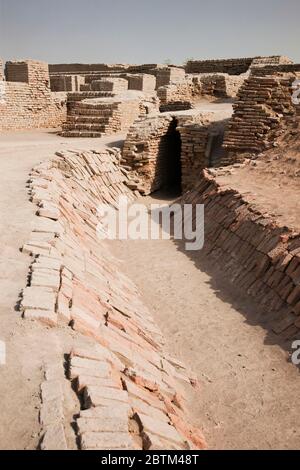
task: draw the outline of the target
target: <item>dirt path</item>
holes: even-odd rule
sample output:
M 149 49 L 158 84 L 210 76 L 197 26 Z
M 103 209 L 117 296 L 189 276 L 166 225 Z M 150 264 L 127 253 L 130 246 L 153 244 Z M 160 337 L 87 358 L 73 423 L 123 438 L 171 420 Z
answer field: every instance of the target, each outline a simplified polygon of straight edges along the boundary
M 193 370 L 201 380 L 201 392 L 193 396 L 193 416 L 203 429 L 211 449 L 294 449 L 299 447 L 300 433 L 300 417 L 299 394 L 300 378 L 297 368 L 288 363 L 286 353 L 273 342 L 272 335 L 257 325 L 255 306 L 248 305 L 227 285 L 225 280 L 216 274 L 213 279 L 208 273 L 207 261 L 201 259 L 201 254 L 193 258 L 171 241 L 114 241 L 109 243 L 117 257 L 123 260 L 123 268 L 138 285 L 146 302 L 151 309 L 167 340 L 169 351 Z M 159 199 L 148 197 L 146 203 L 158 203 Z
M 15 308 L 20 292 L 24 288 L 30 262 L 30 257 L 18 251 L 29 238 L 35 210 L 35 206 L 29 202 L 26 184 L 30 170 L 41 161 L 49 159 L 57 150 L 65 148 L 99 148 L 104 142 L 119 140 L 122 136 L 102 140 L 78 139 L 64 139 L 46 131 L 8 133 L 0 134 L 0 160 L 1 164 L 0 179 L 0 295 L 0 340 L 6 343 L 6 365 L 0 365 L 0 401 L 1 405 L 0 434 L 0 449 L 35 449 L 38 444 L 39 425 L 38 421 L 39 395 L 39 388 L 43 378 L 42 364 L 53 357 L 58 353 L 58 338 L 53 330 L 48 330 L 36 323 L 24 322 Z

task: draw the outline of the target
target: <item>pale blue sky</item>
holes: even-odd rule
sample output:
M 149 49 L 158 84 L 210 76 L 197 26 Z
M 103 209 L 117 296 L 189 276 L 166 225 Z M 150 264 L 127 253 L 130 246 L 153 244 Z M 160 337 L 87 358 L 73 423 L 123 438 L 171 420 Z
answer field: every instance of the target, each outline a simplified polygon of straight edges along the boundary
M 51 63 L 82 62 L 95 62 L 156 63 L 169 59 L 174 63 L 181 63 L 187 58 L 198 59 L 281 54 L 290 56 L 294 60 L 300 63 L 300 0 L 106 0 L 0 0 L 0 59 L 33 59 L 44 60 Z

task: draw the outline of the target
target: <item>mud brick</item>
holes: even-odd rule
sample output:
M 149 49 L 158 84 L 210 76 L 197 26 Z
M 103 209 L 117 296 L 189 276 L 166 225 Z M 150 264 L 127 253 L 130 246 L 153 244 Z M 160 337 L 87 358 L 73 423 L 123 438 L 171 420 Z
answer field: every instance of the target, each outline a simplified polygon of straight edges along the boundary
M 139 399 L 143 401 L 150 406 L 156 408 L 164 413 L 166 412 L 164 402 L 155 395 L 147 390 L 135 384 L 130 380 L 124 379 L 124 381 L 127 391 L 129 395 L 129 399 L 134 398 Z
M 71 353 L 71 357 L 78 357 L 84 359 L 91 359 L 97 361 L 103 362 L 107 362 L 113 365 L 117 370 L 122 371 L 124 370 L 124 365 L 110 350 L 100 344 L 96 344 L 91 347 L 86 347 L 82 348 L 78 347 L 74 347 Z
M 164 421 L 160 421 L 152 418 L 139 412 L 134 415 L 135 420 L 139 423 L 140 431 L 146 434 L 155 435 L 166 440 L 174 443 L 175 445 L 184 446 L 184 440 L 173 426 L 169 424 Z
M 293 313 L 296 315 L 300 315 L 300 301 L 294 306 L 293 307 Z M 295 323 L 297 327 L 299 326 L 300 328 L 300 321 L 298 325 L 298 322 L 297 324 Z
M 57 380 L 46 381 L 42 383 L 41 387 L 42 399 L 43 403 L 58 399 L 61 399 L 63 396 L 61 381 L 57 379 Z
M 71 320 L 71 314 L 69 306 L 70 301 L 69 300 L 62 292 L 59 292 L 57 299 L 57 311 L 59 319 L 65 322 L 69 323 Z
M 155 419 L 157 419 L 161 421 L 165 421 L 167 423 L 169 422 L 169 418 L 168 418 L 167 414 L 159 410 L 154 407 L 149 405 L 144 401 L 139 399 L 132 396 L 131 396 L 129 401 L 132 408 L 134 412 L 140 412 Z
M 298 257 L 293 257 L 288 266 L 286 270 L 286 274 L 290 275 L 289 276 L 299 267 L 300 263 L 300 261 Z
M 62 424 L 55 424 L 47 427 L 47 431 L 44 435 L 41 446 L 42 451 L 43 450 L 67 450 L 67 444 L 64 429 Z
M 287 299 L 287 302 L 291 305 L 299 302 L 300 300 L 300 285 L 299 285 L 295 287 Z
M 40 422 L 43 427 L 44 427 L 57 424 L 61 422 L 62 423 L 64 418 L 62 401 L 62 397 L 58 397 L 58 398 L 52 400 L 43 404 L 43 405 L 40 412 Z
M 277 293 L 281 296 L 281 295 L 286 288 L 288 287 L 292 290 L 293 286 L 294 287 L 292 282 L 289 276 L 285 275 L 284 276 L 276 288 Z
M 33 262 L 33 267 L 37 267 L 39 269 L 47 269 L 51 270 L 60 271 L 62 266 L 62 262 L 60 259 L 56 259 L 51 257 L 40 256 Z
M 106 419 L 119 418 L 121 421 L 128 422 L 128 418 L 132 418 L 133 410 L 129 404 L 119 402 L 115 402 L 113 407 L 102 407 L 102 406 L 90 408 L 90 409 L 80 411 L 80 418 L 91 419 L 97 418 Z
M 290 313 L 284 312 L 281 317 L 280 319 L 273 323 L 272 327 L 273 331 L 277 334 L 281 334 L 282 333 L 290 327 L 296 323 L 294 322 L 298 319 L 297 318 L 294 314 Z
M 272 276 L 271 276 L 267 282 L 268 285 L 273 288 L 276 288 L 283 279 L 284 279 L 285 275 L 282 273 L 278 271 L 275 271 Z
M 23 314 L 24 319 L 35 321 L 34 320 L 41 322 L 47 326 L 53 327 L 57 326 L 58 322 L 58 318 L 57 314 L 53 311 L 42 310 L 34 309 L 25 309 L 24 313 Z
M 22 303 L 21 303 L 23 310 L 39 310 L 54 311 L 55 307 L 56 297 L 54 292 L 50 289 L 42 287 L 28 287 L 24 289 Z
M 107 406 L 108 403 L 120 402 L 123 403 L 128 403 L 128 395 L 127 391 L 110 388 L 100 388 L 93 386 L 88 386 L 84 391 L 84 400 L 86 408 L 101 406 Z
M 296 284 L 300 283 L 300 263 L 297 268 L 292 272 L 291 271 L 290 276 L 293 280 L 295 284 Z
M 81 450 L 86 450 L 137 450 L 138 448 L 131 437 L 129 433 L 107 432 L 103 432 L 99 433 L 95 432 L 87 432 L 82 434 L 80 439 L 81 443 Z
M 99 432 L 97 433 L 105 432 L 128 433 L 128 417 L 124 420 L 117 418 L 106 418 L 100 417 L 102 418 L 81 418 L 77 419 L 76 423 L 80 434 L 87 432 Z
M 84 388 L 94 386 L 92 387 L 103 388 L 110 388 L 121 389 L 122 387 L 120 379 L 119 380 L 112 378 L 101 378 L 92 376 L 87 374 L 87 375 L 80 374 L 78 377 L 77 385 L 77 389 L 80 393 Z
M 288 252 L 287 254 L 283 254 L 278 261 L 276 265 L 276 269 L 277 269 L 283 272 L 288 268 L 290 262 L 291 262 L 293 258 Z
M 100 378 L 110 378 L 112 374 L 111 366 L 107 362 L 103 362 L 75 357 L 73 357 L 70 362 L 70 374 L 71 378 L 78 378 L 77 372 L 84 371 L 82 375 L 89 375 L 94 376 Z
M 39 269 L 35 269 L 32 274 L 31 279 L 31 286 L 44 287 L 51 288 L 54 292 L 58 292 L 60 285 L 60 277 L 58 272 L 57 271 L 53 271 L 47 270 L 48 272 Z
M 281 239 L 280 236 L 281 235 L 272 235 L 261 242 L 257 247 L 258 251 L 263 252 L 261 253 L 267 254 L 276 248 L 278 244 L 280 244 Z

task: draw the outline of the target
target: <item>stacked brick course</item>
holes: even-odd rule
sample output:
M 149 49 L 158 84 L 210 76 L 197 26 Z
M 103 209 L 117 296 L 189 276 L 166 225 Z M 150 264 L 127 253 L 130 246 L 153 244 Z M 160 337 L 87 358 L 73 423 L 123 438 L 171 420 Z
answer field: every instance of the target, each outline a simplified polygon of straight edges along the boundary
M 91 82 L 91 90 L 98 91 L 111 92 L 115 94 L 121 93 L 128 90 L 128 82 L 126 79 L 120 78 L 114 78 L 110 77 L 105 79 L 103 78 L 100 80 L 96 80 Z
M 27 62 L 8 63 L 6 66 L 6 75 L 8 79 L 13 81 L 4 81 L 0 109 L 1 118 L 0 123 L 0 130 L 7 130 L 24 129 L 48 127 L 59 127 L 66 118 L 66 95 L 52 93 L 49 86 L 49 77 L 47 64 L 33 61 L 25 61 Z
M 50 75 L 50 80 L 51 90 L 54 92 L 76 92 L 80 91 L 81 85 L 85 85 L 85 79 L 83 76 L 77 75 L 52 75 L 51 77 Z
M 291 64 L 292 60 L 287 57 L 283 56 L 272 56 L 268 57 L 242 58 L 230 59 L 208 60 L 199 61 L 197 60 L 191 60 L 187 62 L 185 69 L 187 73 L 225 73 L 231 75 L 238 75 L 246 73 L 252 66 L 256 67 L 266 65 L 272 65 Z
M 67 121 L 63 126 L 63 130 L 62 135 L 66 137 L 100 137 L 104 135 L 109 135 L 114 133 L 127 131 L 136 119 L 146 114 L 151 106 L 156 107 L 156 103 L 151 96 L 148 97 L 140 93 L 132 91 L 123 95 L 118 95 L 114 98 L 93 99 L 74 102 L 68 113 Z
M 186 73 L 226 73 L 230 75 L 238 75 L 246 73 L 249 69 L 254 59 L 255 58 L 239 58 L 235 59 L 230 59 L 208 60 L 199 61 L 195 60 L 188 61 L 185 68 Z
M 96 235 L 102 221 L 97 215 L 98 204 L 110 204 L 118 208 L 118 195 L 126 195 L 132 200 L 132 195 L 126 186 L 126 178 L 118 166 L 119 153 L 113 149 L 99 153 L 93 152 L 73 152 L 61 153 L 51 161 L 40 165 L 31 173 L 31 189 L 33 202 L 39 205 L 38 216 L 29 242 L 23 250 L 32 254 L 34 258 L 29 278 L 29 286 L 24 289 L 22 304 L 25 319 L 38 320 L 48 326 L 69 325 L 74 330 L 72 350 L 66 345 L 68 375 L 80 400 L 80 411 L 62 408 L 64 425 L 75 419 L 78 448 L 82 450 L 174 450 L 203 449 L 206 445 L 201 432 L 187 422 L 186 414 L 178 379 L 190 384 L 197 382 L 190 378 L 183 365 L 168 356 L 164 351 L 162 334 L 155 324 L 150 313 L 143 303 L 134 284 L 120 272 L 118 264 Z M 51 424 L 45 427 L 46 431 L 42 445 L 42 449 L 61 449 L 67 447 L 62 423 L 60 382 L 56 379 L 59 369 L 47 370 L 45 382 L 42 386 L 43 402 L 46 407 L 52 397 L 58 405 L 57 414 L 50 411 Z M 81 346 L 84 339 L 89 340 L 89 345 Z M 42 417 L 50 417 L 42 408 Z
M 293 117 L 295 114 L 295 107 L 293 106 L 291 97 L 292 91 L 291 86 L 295 78 L 293 77 L 258 77 L 251 75 L 242 86 L 238 95 L 238 100 L 234 105 L 234 114 L 230 122 L 229 127 L 225 135 L 224 147 L 231 150 L 242 151 L 259 151 L 267 147 L 273 143 L 277 130 L 280 130 L 286 117 Z
M 164 68 L 158 69 L 156 76 L 157 84 L 156 83 L 157 88 L 158 88 L 162 86 L 168 85 L 171 83 L 176 83 L 181 81 L 184 80 L 185 76 L 185 71 L 183 68 L 171 67 L 166 67 Z
M 128 88 L 131 90 L 138 90 L 147 93 L 152 93 L 155 91 L 156 87 L 156 79 L 153 75 L 147 74 L 129 74 L 128 76 L 127 74 L 128 84 Z

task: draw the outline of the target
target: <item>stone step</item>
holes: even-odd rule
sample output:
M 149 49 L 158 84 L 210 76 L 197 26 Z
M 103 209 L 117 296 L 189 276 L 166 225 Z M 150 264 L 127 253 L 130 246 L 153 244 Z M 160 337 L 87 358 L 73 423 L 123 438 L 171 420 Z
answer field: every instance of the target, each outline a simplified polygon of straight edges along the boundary
M 101 138 L 103 135 L 103 133 L 99 132 L 79 131 L 77 130 L 65 130 L 67 131 L 62 131 L 60 135 L 63 137 L 71 137 L 94 138 Z
M 73 109 L 69 111 L 68 115 L 71 116 L 82 116 L 89 117 L 87 116 L 106 117 L 111 117 L 112 115 L 112 110 L 108 108 L 102 108 L 104 109 L 92 107 L 94 108 L 76 107 L 74 107 Z
M 105 132 L 106 127 L 103 123 L 102 125 L 97 124 L 93 124 L 87 123 L 89 124 L 79 123 L 65 123 L 67 124 L 63 124 L 63 130 L 77 130 L 97 132 Z
M 74 92 L 68 93 L 68 100 L 69 102 L 76 101 L 80 101 L 85 99 L 102 98 L 106 98 L 113 97 L 116 95 L 115 94 L 111 92 L 91 91 L 86 91 L 84 92 Z
M 83 115 L 68 115 L 67 118 L 67 123 L 70 124 L 77 124 L 81 123 L 86 124 L 95 124 L 99 125 L 103 124 L 108 124 L 110 116 L 99 116 L 87 115 L 89 116 Z

